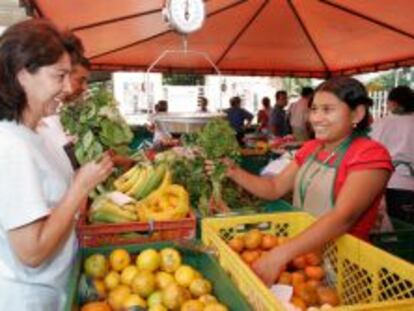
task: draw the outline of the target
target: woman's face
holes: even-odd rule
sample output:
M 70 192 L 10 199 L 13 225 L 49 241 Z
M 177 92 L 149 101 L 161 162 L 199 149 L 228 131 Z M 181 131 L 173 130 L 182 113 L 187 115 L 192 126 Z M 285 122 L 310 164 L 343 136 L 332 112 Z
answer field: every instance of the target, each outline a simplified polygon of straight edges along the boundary
M 316 93 L 310 110 L 309 120 L 315 132 L 315 138 L 330 144 L 334 144 L 341 141 L 351 133 L 353 128 L 352 125 L 355 120 L 354 115 L 348 105 L 343 102 L 332 93 L 322 91 Z
M 31 123 L 38 122 L 43 117 L 50 114 L 51 110 L 55 109 L 58 103 L 66 94 L 71 92 L 71 88 L 70 84 L 69 75 L 71 68 L 70 58 L 67 53 L 64 53 L 60 59 L 55 63 L 51 65 L 40 67 L 35 73 L 31 73 L 24 69 L 18 73 L 18 77 L 21 84 L 25 91 L 27 99 L 27 106 L 24 112 L 24 118 L 28 120 Z

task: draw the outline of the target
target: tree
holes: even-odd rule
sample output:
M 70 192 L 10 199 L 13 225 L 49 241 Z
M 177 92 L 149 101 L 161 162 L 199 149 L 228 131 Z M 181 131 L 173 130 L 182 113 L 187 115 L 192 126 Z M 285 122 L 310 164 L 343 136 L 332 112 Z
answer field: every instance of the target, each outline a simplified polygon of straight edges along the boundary
M 386 72 L 375 78 L 366 84 L 369 91 L 389 90 L 393 88 L 398 85 L 405 85 L 410 86 L 411 78 L 411 72 L 410 68 L 405 68 L 402 70 L 399 69 Z
M 289 95 L 300 95 L 301 91 L 303 87 L 310 86 L 312 85 L 311 80 L 310 78 L 294 78 L 288 77 L 290 78 L 283 78 L 282 82 L 283 84 L 284 89 L 286 90 Z
M 205 79 L 204 75 L 199 74 L 195 73 L 164 73 L 162 77 L 162 80 L 163 84 L 168 85 L 204 85 L 205 81 Z

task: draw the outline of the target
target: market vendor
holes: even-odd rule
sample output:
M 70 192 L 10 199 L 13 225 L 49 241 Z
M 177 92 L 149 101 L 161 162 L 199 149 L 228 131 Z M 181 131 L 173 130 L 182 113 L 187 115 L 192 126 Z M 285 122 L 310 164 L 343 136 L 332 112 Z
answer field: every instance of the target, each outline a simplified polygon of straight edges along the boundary
M 310 112 L 309 119 L 315 133 L 315 139 L 308 142 L 296 153 L 294 160 L 278 175 L 270 178 L 255 176 L 230 163 L 227 174 L 232 180 L 257 196 L 270 200 L 278 199 L 293 190 L 295 207 L 310 213 L 317 217 L 317 221 L 302 233 L 292 239 L 287 243 L 273 249 L 254 263 L 253 268 L 260 278 L 268 285 L 273 284 L 284 265 L 296 257 L 320 248 L 328 242 L 345 233 L 349 233 L 366 240 L 377 219 L 379 203 L 385 187 L 393 169 L 389 153 L 381 144 L 371 140 L 364 135 L 369 124 L 368 97 L 364 86 L 357 80 L 346 77 L 336 77 L 321 84 L 316 90 Z
M 73 262 L 77 244 L 74 229 L 74 217 L 81 204 L 87 197 L 89 191 L 108 177 L 112 169 L 112 163 L 109 156 L 104 155 L 101 161 L 88 163 L 79 169 L 72 183 L 68 184 L 66 179 L 57 168 L 58 164 L 50 156 L 35 129 L 40 119 L 45 116 L 50 106 L 56 105 L 56 100 L 71 91 L 69 76 L 71 65 L 69 54 L 62 35 L 50 22 L 39 20 L 28 20 L 9 27 L 3 34 L 0 40 L 0 223 L 0 310 L 39 311 L 54 311 L 63 309 L 66 285 Z

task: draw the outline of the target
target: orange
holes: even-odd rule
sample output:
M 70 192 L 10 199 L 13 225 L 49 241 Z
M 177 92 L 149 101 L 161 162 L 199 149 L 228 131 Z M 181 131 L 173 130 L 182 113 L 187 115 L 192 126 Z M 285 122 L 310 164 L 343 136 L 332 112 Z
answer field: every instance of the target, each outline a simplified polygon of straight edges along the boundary
M 261 246 L 260 247 L 265 250 L 268 250 L 273 248 L 277 246 L 278 244 L 278 239 L 277 237 L 270 234 L 264 234 L 262 240 Z
M 244 246 L 244 239 L 241 237 L 235 237 L 229 241 L 228 244 L 235 252 L 239 253 L 243 250 Z
M 321 264 L 322 260 L 321 256 L 315 252 L 310 252 L 312 253 L 309 253 L 304 256 L 306 261 L 307 265 L 313 266 L 317 266 Z
M 261 244 L 262 242 L 263 234 L 257 229 L 252 229 L 254 230 L 250 230 L 247 234 L 244 235 L 244 239 L 245 247 L 250 250 L 258 248 Z
M 305 256 L 299 256 L 294 259 L 293 258 L 292 264 L 294 268 L 299 269 L 303 269 L 307 266 Z
M 305 268 L 305 273 L 310 279 L 321 280 L 325 275 L 325 271 L 319 266 L 309 266 Z
M 82 305 L 81 311 L 111 311 L 111 309 L 107 302 L 92 302 L 88 303 L 83 306 Z
M 328 304 L 334 307 L 339 305 L 340 301 L 339 296 L 336 290 L 332 288 L 325 287 L 321 287 L 317 289 L 317 293 L 320 305 L 327 304 Z

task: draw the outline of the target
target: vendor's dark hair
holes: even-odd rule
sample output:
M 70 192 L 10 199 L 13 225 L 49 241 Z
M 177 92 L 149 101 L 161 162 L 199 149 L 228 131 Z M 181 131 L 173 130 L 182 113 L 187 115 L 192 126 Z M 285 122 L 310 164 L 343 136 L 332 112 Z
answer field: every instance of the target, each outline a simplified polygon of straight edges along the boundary
M 27 104 L 27 98 L 24 90 L 17 78 L 19 71 L 25 68 L 29 73 L 35 73 L 39 68 L 56 63 L 66 50 L 61 32 L 50 22 L 43 20 L 38 20 L 32 19 L 10 26 L 3 34 L 0 38 L 0 120 L 14 120 L 20 123 L 23 111 Z
M 370 118 L 369 107 L 372 106 L 372 99 L 368 95 L 367 91 L 363 84 L 359 81 L 353 78 L 340 76 L 341 77 L 335 77 L 328 80 L 319 85 L 315 91 L 315 93 L 320 92 L 328 92 L 333 94 L 343 102 L 348 105 L 351 110 L 355 110 L 358 106 L 362 105 L 366 108 L 366 112 L 364 117 L 357 125 L 356 130 L 365 130 L 369 128 L 370 122 Z
M 414 93 L 412 89 L 410 87 L 406 86 L 398 86 L 394 88 L 393 88 L 388 95 L 388 101 L 392 101 L 397 103 L 401 110 L 401 113 L 410 113 L 414 111 Z

